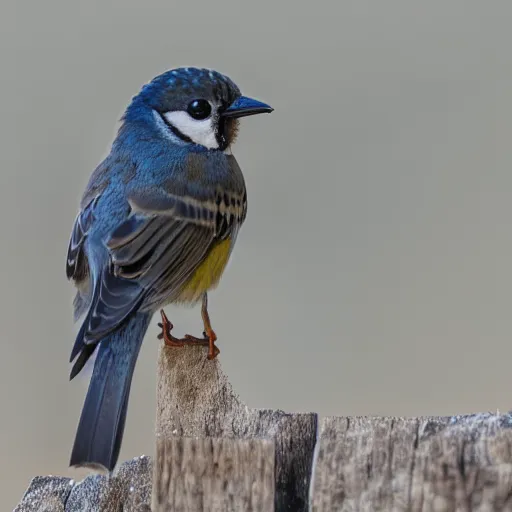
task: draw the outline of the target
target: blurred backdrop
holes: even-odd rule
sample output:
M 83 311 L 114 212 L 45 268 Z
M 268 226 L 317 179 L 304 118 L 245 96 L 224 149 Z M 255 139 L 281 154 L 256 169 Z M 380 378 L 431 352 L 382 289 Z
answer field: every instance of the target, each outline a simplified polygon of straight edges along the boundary
M 31 477 L 38 474 L 77 474 L 66 467 L 87 384 L 86 377 L 68 383 L 68 358 L 77 327 L 72 322 L 72 289 L 64 273 L 67 244 L 80 196 L 91 172 L 107 152 L 124 108 L 144 83 L 165 70 L 183 65 L 212 67 L 230 76 L 246 93 L 271 104 L 276 112 L 244 121 L 235 154 L 245 174 L 249 192 L 249 214 L 226 275 L 210 301 L 224 368 L 247 405 L 342 415 L 423 415 L 505 410 L 511 407 L 512 203 L 512 68 L 510 55 L 512 3 L 471 1 L 293 2 L 217 0 L 209 3 L 129 0 L 73 2 L 58 0 L 16 2 L 9 0 L 0 7 L 2 67 L 1 81 L 0 266 L 0 429 L 0 507 L 6 511 L 20 499 Z M 158 327 L 155 320 L 144 345 L 135 374 L 121 460 L 152 451 Z M 179 332 L 200 332 L 199 310 L 168 309 Z

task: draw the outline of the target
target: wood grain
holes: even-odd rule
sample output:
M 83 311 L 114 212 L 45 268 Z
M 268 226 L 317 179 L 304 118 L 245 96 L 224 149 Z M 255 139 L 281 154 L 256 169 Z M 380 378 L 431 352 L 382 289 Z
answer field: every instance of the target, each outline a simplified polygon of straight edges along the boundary
M 153 512 L 186 512 L 193 511 L 216 512 L 272 512 L 274 508 L 274 443 L 268 440 L 256 439 L 251 440 L 183 438 L 161 439 L 157 451 L 152 506 Z
M 311 494 L 312 511 L 394 511 L 427 512 L 512 511 L 512 424 L 510 415 L 479 414 L 479 415 L 432 418 L 327 418 L 323 420 L 319 442 L 317 448 Z

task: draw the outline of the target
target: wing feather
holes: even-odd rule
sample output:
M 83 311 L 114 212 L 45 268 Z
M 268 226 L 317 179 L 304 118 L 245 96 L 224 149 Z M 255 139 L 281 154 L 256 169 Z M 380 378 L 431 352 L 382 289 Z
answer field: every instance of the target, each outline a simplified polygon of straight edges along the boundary
M 94 220 L 94 209 L 96 205 L 98 197 L 95 197 L 79 212 L 75 220 L 68 247 L 66 267 L 66 274 L 68 279 L 72 279 L 78 282 L 84 280 L 87 276 L 89 272 L 87 258 L 84 249 L 84 244 Z

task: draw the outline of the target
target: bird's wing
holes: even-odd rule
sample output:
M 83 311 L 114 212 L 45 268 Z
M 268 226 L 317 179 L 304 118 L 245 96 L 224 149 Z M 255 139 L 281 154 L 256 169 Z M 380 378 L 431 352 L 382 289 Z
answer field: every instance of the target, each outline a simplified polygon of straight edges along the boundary
M 224 194 L 219 200 L 214 196 L 206 200 L 199 200 L 193 197 L 173 195 L 161 189 L 139 189 L 127 197 L 132 212 L 111 234 L 106 243 L 110 256 L 110 264 L 104 266 L 93 284 L 94 289 L 90 309 L 79 333 L 71 354 L 71 361 L 81 352 L 71 375 L 78 373 L 92 353 L 97 342 L 118 328 L 134 310 L 158 304 L 177 296 L 183 286 L 216 241 L 235 235 L 245 212 L 244 208 L 236 207 L 237 197 L 232 203 L 230 194 Z
M 245 214 L 241 199 L 234 192 L 214 193 L 206 199 L 198 199 L 191 196 L 173 194 L 161 188 L 139 189 L 127 197 L 133 213 L 113 231 L 107 243 L 111 258 L 111 267 L 108 274 L 110 281 L 113 277 L 121 283 L 130 283 L 141 288 L 141 302 L 143 308 L 176 298 L 180 290 L 207 254 L 214 242 L 234 236 Z M 114 322 L 104 322 L 103 326 L 114 329 Z
M 72 279 L 76 282 L 82 281 L 88 276 L 89 272 L 87 257 L 84 248 L 84 244 L 94 220 L 94 210 L 99 196 L 96 196 L 79 212 L 75 220 L 71 235 L 67 253 L 66 272 L 68 279 Z
M 167 296 L 171 296 L 185 281 L 202 260 L 213 242 L 230 237 L 240 224 L 245 212 L 242 207 L 236 208 L 236 199 L 232 200 L 235 206 L 231 206 L 231 194 L 217 194 L 218 199 L 214 196 L 203 201 L 189 196 L 180 196 L 169 193 L 162 189 L 154 190 L 139 190 L 128 198 L 133 213 L 112 233 L 107 245 L 111 253 L 113 272 L 116 276 L 131 280 L 135 280 L 143 285 L 146 290 L 152 289 L 163 290 Z

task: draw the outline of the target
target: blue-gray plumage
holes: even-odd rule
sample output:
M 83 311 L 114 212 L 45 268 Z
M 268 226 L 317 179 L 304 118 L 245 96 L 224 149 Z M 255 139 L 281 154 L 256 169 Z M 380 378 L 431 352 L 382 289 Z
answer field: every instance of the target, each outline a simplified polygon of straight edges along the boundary
M 268 105 L 240 95 L 239 89 L 229 78 L 214 71 L 192 68 L 181 68 L 164 73 L 145 86 L 128 107 L 110 153 L 94 172 L 85 191 L 72 233 L 67 257 L 67 276 L 76 283 L 75 317 L 84 319 L 71 353 L 71 361 L 75 360 L 70 377 L 76 376 L 99 346 L 91 381 L 78 427 L 70 464 L 114 469 L 118 456 L 125 422 L 131 380 L 141 343 L 154 311 L 172 302 L 195 303 L 202 300 L 206 338 L 186 337 L 180 341 L 170 334 L 171 325 L 162 311 L 162 337 L 169 346 L 182 346 L 188 342 L 208 345 L 210 360 L 218 353 L 207 313 L 207 291 L 215 287 L 222 274 L 246 214 L 247 200 L 243 175 L 230 150 L 238 130 L 238 117 L 272 111 Z

